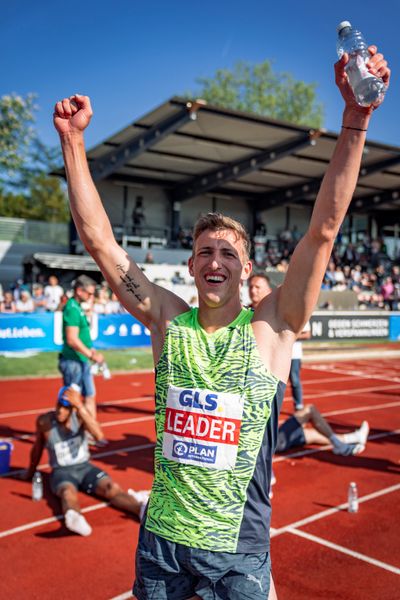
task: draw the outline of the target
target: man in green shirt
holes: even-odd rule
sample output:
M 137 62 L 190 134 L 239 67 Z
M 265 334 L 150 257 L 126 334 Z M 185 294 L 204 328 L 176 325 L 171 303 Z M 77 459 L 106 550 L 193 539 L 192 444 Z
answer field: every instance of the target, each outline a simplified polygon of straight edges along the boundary
M 80 387 L 84 398 L 85 406 L 95 419 L 96 415 L 95 387 L 91 369 L 91 361 L 101 364 L 104 360 L 104 356 L 92 347 L 89 322 L 81 304 L 90 301 L 93 297 L 95 289 L 95 282 L 85 275 L 81 275 L 75 280 L 73 297 L 68 300 L 63 311 L 63 347 L 59 357 L 59 368 L 63 377 L 64 386 L 70 386 L 73 382 Z

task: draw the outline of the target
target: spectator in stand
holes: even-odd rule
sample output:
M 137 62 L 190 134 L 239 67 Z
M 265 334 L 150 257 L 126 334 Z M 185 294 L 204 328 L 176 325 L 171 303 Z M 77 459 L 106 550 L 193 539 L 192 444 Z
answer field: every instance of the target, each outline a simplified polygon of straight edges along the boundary
M 145 263 L 148 264 L 154 264 L 154 258 L 152 252 L 148 251 L 145 257 Z
M 23 279 L 20 278 L 16 280 L 17 281 L 13 284 L 12 289 L 13 297 L 15 302 L 20 299 L 20 294 L 22 290 L 27 290 L 27 287 L 23 280 Z
M 33 294 L 34 311 L 41 313 L 46 312 L 47 300 L 44 294 L 44 289 L 42 285 L 37 283 L 32 286 Z
M 185 280 L 181 275 L 179 271 L 176 271 L 172 277 L 171 280 L 172 283 L 176 285 L 180 285 L 185 283 Z
M 344 273 L 342 269 L 338 264 L 335 269 L 334 276 L 334 285 L 343 284 L 345 283 L 345 278 Z
M 14 300 L 12 290 L 8 290 L 4 292 L 4 297 L 0 304 L 0 312 L 3 313 L 15 313 L 16 311 L 16 304 Z
M 342 263 L 351 267 L 356 265 L 358 262 L 360 257 L 359 254 L 352 243 L 349 243 L 345 249 L 341 257 Z
M 108 301 L 105 308 L 105 314 L 122 314 L 126 313 L 125 309 L 124 308 L 119 301 L 118 298 L 114 292 L 112 292 L 111 297 Z
M 55 312 L 58 308 L 60 303 L 61 298 L 64 292 L 63 288 L 59 284 L 58 278 L 54 275 L 50 275 L 48 282 L 44 289 L 44 294 L 47 300 L 47 310 L 51 312 Z
M 291 230 L 287 227 L 283 230 L 282 230 L 279 236 L 279 242 L 280 250 L 281 252 L 286 249 L 290 249 L 291 248 L 292 240 L 292 234 Z
M 132 214 L 132 233 L 137 235 L 141 235 L 143 226 L 145 219 L 143 204 L 143 197 L 139 196 L 136 199 L 135 205 Z
M 109 295 L 107 290 L 102 287 L 95 291 L 93 306 L 93 312 L 97 314 L 106 314 L 106 310 L 107 304 L 109 300 Z
M 16 303 L 16 313 L 30 313 L 34 312 L 34 303 L 28 290 L 20 290 L 20 296 Z
M 383 299 L 384 307 L 390 310 L 393 310 L 394 290 L 395 290 L 392 278 L 389 276 L 384 279 L 383 283 L 380 288 L 381 293 Z
M 331 259 L 328 264 L 328 267 L 325 276 L 331 287 L 335 286 L 336 280 L 336 269 L 335 264 Z

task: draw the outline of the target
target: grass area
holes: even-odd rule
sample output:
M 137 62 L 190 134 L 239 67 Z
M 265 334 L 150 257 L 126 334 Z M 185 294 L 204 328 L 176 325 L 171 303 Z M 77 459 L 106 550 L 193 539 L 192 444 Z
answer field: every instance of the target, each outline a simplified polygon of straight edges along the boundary
M 32 356 L 0 356 L 0 378 L 6 377 L 58 376 L 58 352 L 43 352 Z M 124 371 L 132 371 L 146 369 L 152 369 L 154 365 L 151 349 L 147 347 L 142 348 L 132 348 L 120 350 L 108 350 L 103 353 L 111 372 Z M 359 339 L 355 340 L 315 341 L 307 341 L 304 345 L 305 353 L 325 349 L 333 350 L 341 348 L 345 349 L 365 347 L 370 345 L 391 343 L 386 339 Z M 400 343 L 393 342 L 393 347 L 398 348 Z
M 0 356 L 0 377 L 37 376 L 59 376 L 58 365 L 58 352 L 42 352 L 32 356 L 26 356 L 8 357 Z M 106 361 L 111 371 L 130 371 L 153 368 L 153 359 L 151 349 L 147 348 L 132 348 L 121 350 L 109 350 L 103 352 Z

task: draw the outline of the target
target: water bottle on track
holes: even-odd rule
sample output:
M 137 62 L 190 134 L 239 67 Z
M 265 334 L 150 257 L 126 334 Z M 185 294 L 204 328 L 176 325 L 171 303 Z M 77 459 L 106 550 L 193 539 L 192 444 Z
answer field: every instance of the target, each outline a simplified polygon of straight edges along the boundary
M 37 501 L 38 501 L 42 500 L 43 496 L 43 480 L 40 471 L 36 471 L 32 479 L 32 500 Z

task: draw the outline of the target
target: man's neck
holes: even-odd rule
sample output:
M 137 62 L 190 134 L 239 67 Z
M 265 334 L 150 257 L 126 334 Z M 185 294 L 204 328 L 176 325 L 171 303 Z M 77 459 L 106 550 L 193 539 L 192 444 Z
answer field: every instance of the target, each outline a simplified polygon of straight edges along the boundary
M 237 317 L 242 309 L 242 306 L 239 300 L 230 306 L 224 305 L 220 307 L 210 307 L 200 301 L 199 303 L 198 320 L 203 329 L 208 333 L 212 333 L 219 329 L 228 325 Z

